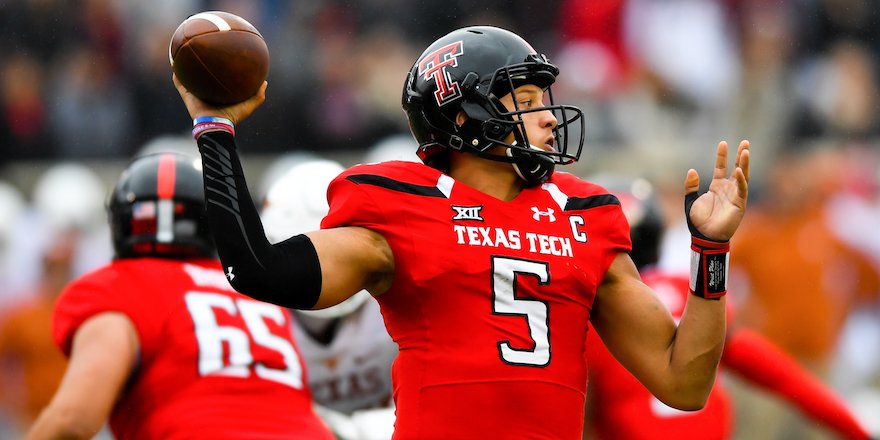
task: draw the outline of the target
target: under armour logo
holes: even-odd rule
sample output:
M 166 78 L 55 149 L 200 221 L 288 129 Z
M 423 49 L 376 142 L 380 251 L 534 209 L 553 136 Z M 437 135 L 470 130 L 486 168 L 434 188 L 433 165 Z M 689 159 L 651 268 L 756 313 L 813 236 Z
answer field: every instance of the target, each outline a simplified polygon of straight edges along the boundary
M 227 273 L 225 274 L 228 280 L 231 281 L 233 280 L 235 276 L 232 272 L 233 271 L 233 267 L 229 265 Z
M 451 207 L 456 213 L 452 220 L 471 220 L 484 221 L 480 214 L 480 212 L 483 207 L 482 205 L 478 206 L 458 206 L 452 205 Z
M 554 214 L 554 210 L 552 208 L 548 208 L 546 212 L 540 210 L 536 207 L 531 207 L 531 209 L 534 213 L 532 218 L 536 221 L 540 221 L 541 216 L 547 216 L 550 222 L 555 222 L 556 218 Z

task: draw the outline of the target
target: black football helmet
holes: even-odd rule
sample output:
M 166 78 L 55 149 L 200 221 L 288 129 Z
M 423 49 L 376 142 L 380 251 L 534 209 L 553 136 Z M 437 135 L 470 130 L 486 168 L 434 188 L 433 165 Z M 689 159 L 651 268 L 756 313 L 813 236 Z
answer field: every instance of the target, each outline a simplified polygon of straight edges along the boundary
M 542 54 L 538 54 L 524 39 L 507 30 L 486 26 L 475 26 L 453 31 L 430 45 L 411 68 L 403 88 L 402 105 L 408 117 L 411 130 L 419 145 L 418 155 L 426 165 L 448 172 L 448 149 L 470 152 L 484 158 L 513 164 L 520 176 L 530 184 L 540 183 L 549 177 L 557 164 L 564 165 L 578 160 L 584 144 L 584 119 L 581 111 L 573 106 L 555 104 L 550 86 L 555 82 L 560 70 Z M 520 116 L 525 113 L 550 110 L 557 119 L 555 151 L 546 151 L 530 144 Z M 546 90 L 549 96 L 549 106 L 520 110 L 514 95 L 515 111 L 508 111 L 499 100 L 523 84 L 533 84 Z M 489 153 L 489 149 L 498 144 L 507 146 L 507 156 Z M 579 139 L 575 143 L 570 132 L 571 124 L 580 120 L 580 129 L 574 137 Z M 456 125 L 456 117 L 461 110 L 469 117 L 463 125 Z M 509 143 L 503 141 L 512 132 L 515 140 Z
M 136 159 L 123 171 L 108 199 L 107 208 L 116 258 L 156 257 L 168 258 L 211 257 L 215 256 L 215 246 L 210 232 L 206 210 L 200 159 L 183 154 L 166 152 L 144 156 Z
M 617 175 L 601 175 L 587 180 L 600 185 L 618 198 L 625 216 L 629 224 L 632 243 L 632 250 L 629 255 L 639 270 L 647 266 L 654 265 L 659 261 L 661 240 L 665 229 L 665 225 L 660 203 L 652 184 L 643 178 L 633 178 Z

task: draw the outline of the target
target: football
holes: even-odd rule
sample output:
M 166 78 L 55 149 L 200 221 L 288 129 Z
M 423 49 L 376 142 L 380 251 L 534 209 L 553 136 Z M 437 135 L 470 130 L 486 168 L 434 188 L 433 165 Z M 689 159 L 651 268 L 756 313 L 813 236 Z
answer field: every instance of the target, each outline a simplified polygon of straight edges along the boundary
M 180 24 L 174 33 L 169 48 L 170 61 L 174 72 L 180 82 L 192 93 L 201 99 L 212 104 L 225 105 L 232 104 L 246 100 L 257 92 L 266 78 L 269 70 L 269 53 L 267 45 L 259 31 L 246 20 L 234 14 L 220 11 L 209 11 L 192 15 Z

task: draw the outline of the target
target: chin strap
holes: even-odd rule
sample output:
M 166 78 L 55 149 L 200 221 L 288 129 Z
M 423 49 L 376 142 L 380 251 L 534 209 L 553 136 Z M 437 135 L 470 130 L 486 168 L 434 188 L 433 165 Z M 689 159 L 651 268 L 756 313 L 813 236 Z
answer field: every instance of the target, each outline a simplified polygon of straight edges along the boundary
M 514 159 L 512 163 L 513 167 L 517 174 L 531 186 L 537 185 L 547 180 L 554 171 L 555 167 L 555 162 L 549 157 L 545 155 L 537 153 L 532 153 L 518 149 L 506 148 L 506 155 Z
M 449 147 L 457 151 L 466 150 L 480 157 L 492 160 L 511 163 L 519 176 L 531 187 L 547 180 L 555 169 L 555 162 L 552 158 L 540 153 L 535 153 L 510 146 L 529 145 L 526 138 L 521 134 L 522 126 L 522 121 L 507 121 L 493 117 L 485 108 L 477 104 L 465 101 L 461 106 L 469 118 L 461 125 L 457 127 L 456 133 L 450 138 Z M 507 145 L 506 155 L 497 155 L 486 152 L 493 145 Z M 510 133 L 514 133 L 515 139 L 510 145 L 499 140 L 507 137 Z M 482 145 L 478 143 L 480 139 L 489 141 L 490 145 Z M 530 150 L 544 151 L 530 145 Z M 502 106 L 499 101 L 496 106 Z

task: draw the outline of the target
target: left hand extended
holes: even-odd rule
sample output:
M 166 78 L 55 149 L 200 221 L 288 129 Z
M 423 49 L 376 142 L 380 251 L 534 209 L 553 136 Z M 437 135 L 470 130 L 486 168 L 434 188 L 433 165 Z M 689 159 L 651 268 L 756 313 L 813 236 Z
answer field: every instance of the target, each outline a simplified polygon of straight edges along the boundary
M 690 220 L 700 233 L 713 240 L 720 241 L 729 241 L 741 222 L 745 212 L 748 193 L 749 169 L 749 142 L 745 140 L 739 144 L 733 171 L 728 178 L 728 146 L 726 142 L 720 142 L 718 146 L 714 171 L 712 181 L 707 192 L 696 199 L 690 209 Z M 690 169 L 687 174 L 685 185 L 685 193 L 690 194 L 699 190 L 699 175 L 694 169 Z

